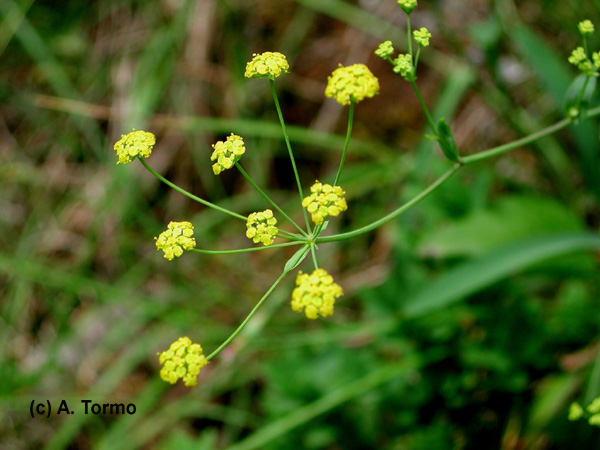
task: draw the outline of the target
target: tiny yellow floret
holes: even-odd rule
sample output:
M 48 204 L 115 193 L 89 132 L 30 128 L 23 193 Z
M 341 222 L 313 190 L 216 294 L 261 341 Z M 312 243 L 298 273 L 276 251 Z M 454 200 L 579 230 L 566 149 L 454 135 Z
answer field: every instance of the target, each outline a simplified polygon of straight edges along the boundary
M 310 274 L 299 272 L 296 281 L 296 287 L 292 293 L 291 307 L 294 312 L 304 312 L 307 318 L 311 319 L 315 319 L 319 316 L 325 317 L 333 314 L 335 300 L 343 295 L 343 290 L 324 269 L 316 269 Z
M 414 67 L 413 66 L 412 58 L 410 54 L 401 54 L 393 61 L 394 65 L 393 70 L 394 72 L 399 74 L 406 79 L 413 76 Z
M 272 210 L 268 209 L 264 211 L 251 213 L 248 217 L 247 222 L 247 229 L 246 236 L 250 239 L 252 239 L 254 243 L 261 243 L 266 246 L 273 243 L 278 233 L 278 228 L 276 227 L 277 221 L 273 214 Z
M 121 139 L 114 144 L 114 149 L 118 156 L 117 164 L 127 164 L 137 157 L 146 158 L 150 156 L 156 140 L 154 134 L 140 130 L 135 130 L 125 135 L 121 135 Z
M 214 150 L 211 156 L 211 161 L 217 161 L 213 164 L 212 168 L 215 175 L 219 175 L 224 170 L 230 169 L 241 157 L 246 151 L 243 139 L 239 136 L 232 133 L 226 140 L 225 142 L 219 141 L 212 146 Z
M 584 36 L 593 34 L 595 30 L 595 28 L 593 24 L 590 20 L 586 20 L 579 22 L 578 27 L 580 34 Z
M 194 228 L 192 224 L 186 221 L 180 222 L 173 222 L 173 221 L 168 224 L 167 230 L 163 231 L 158 237 L 155 237 L 157 250 L 163 250 L 165 259 L 171 260 L 182 255 L 184 250 L 191 250 L 196 246 L 196 242 L 193 236 L 194 232 Z
M 202 352 L 201 346 L 192 342 L 188 337 L 182 337 L 171 344 L 168 350 L 159 353 L 159 363 L 163 366 L 160 372 L 161 379 L 171 384 L 175 384 L 180 377 L 183 381 L 185 386 L 190 387 L 197 385 L 197 377 L 201 368 L 207 365 L 207 361 Z
M 588 423 L 591 425 L 596 426 L 600 426 L 600 414 L 594 414 L 588 419 Z
M 416 7 L 417 5 L 417 0 L 397 0 L 398 3 L 406 14 L 410 14 Z
M 429 46 L 429 40 L 432 36 L 428 29 L 424 27 L 423 27 L 419 29 L 421 30 L 414 30 L 413 32 L 413 36 L 418 45 L 422 46 L 420 47 L 425 47 Z
M 383 59 L 386 59 L 392 56 L 395 50 L 394 49 L 392 43 L 392 41 L 388 40 L 383 42 L 382 42 L 375 51 L 374 53 L 378 56 Z
M 571 404 L 569 409 L 568 418 L 570 421 L 574 421 L 578 420 L 583 416 L 584 412 L 583 408 L 576 402 L 575 402 Z
M 333 98 L 339 103 L 343 105 L 348 105 L 362 101 L 365 98 L 370 98 L 379 92 L 379 81 L 364 64 L 356 64 L 346 67 L 341 66 L 333 71 L 329 77 L 325 93 L 327 97 Z
M 253 54 L 253 59 L 247 63 L 245 74 L 245 78 L 268 78 L 273 79 L 278 77 L 281 75 L 289 72 L 289 65 L 286 58 L 283 54 L 276 52 L 265 52 L 261 54 Z
M 340 186 L 332 186 L 328 184 L 323 184 L 317 181 L 311 187 L 311 194 L 303 199 L 302 203 L 302 207 L 306 208 L 311 215 L 312 221 L 317 225 L 321 225 L 327 216 L 337 216 L 342 212 L 347 210 L 347 204 L 344 198 L 345 193 Z

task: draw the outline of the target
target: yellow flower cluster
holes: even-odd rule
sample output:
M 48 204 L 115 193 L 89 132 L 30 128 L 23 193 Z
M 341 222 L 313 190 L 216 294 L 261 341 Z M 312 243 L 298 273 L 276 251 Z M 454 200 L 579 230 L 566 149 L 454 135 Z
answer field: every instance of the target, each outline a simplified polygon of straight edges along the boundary
M 212 146 L 214 150 L 211 156 L 211 161 L 217 161 L 213 164 L 212 168 L 215 175 L 219 175 L 224 170 L 230 169 L 241 157 L 245 152 L 244 140 L 239 136 L 232 133 L 226 140 L 225 142 L 219 141 Z
M 137 157 L 141 157 L 145 158 L 149 157 L 155 144 L 155 135 L 149 132 L 138 130 L 134 130 L 126 135 L 121 135 L 121 139 L 114 144 L 114 149 L 118 156 L 118 160 L 117 164 L 127 164 Z
M 338 216 L 343 211 L 347 210 L 347 205 L 346 201 L 343 197 L 345 193 L 340 186 L 332 186 L 328 184 L 323 184 L 317 181 L 311 187 L 311 194 L 303 199 L 302 203 L 302 207 L 306 208 L 311 215 L 312 221 L 318 225 L 322 224 L 326 216 Z
M 316 269 L 311 274 L 299 273 L 296 279 L 296 287 L 292 293 L 291 307 L 294 312 L 304 312 L 307 318 L 312 319 L 316 319 L 319 315 L 323 317 L 330 316 L 334 313 L 334 304 L 336 299 L 343 295 L 343 291 L 341 287 L 333 281 L 333 277 L 327 273 L 324 269 Z
M 595 28 L 593 24 L 590 20 L 586 20 L 579 22 L 578 27 L 580 34 L 584 36 L 593 34 L 595 30 Z
M 423 27 L 419 29 L 421 30 L 414 30 L 413 32 L 413 36 L 418 45 L 422 46 L 420 47 L 425 47 L 429 46 L 429 40 L 432 36 L 428 29 L 424 27 Z
M 188 337 L 181 337 L 170 345 L 169 349 L 159 354 L 159 363 L 163 366 L 160 372 L 160 378 L 171 384 L 175 384 L 180 377 L 183 381 L 185 386 L 190 387 L 197 385 L 197 377 L 201 368 L 207 365 L 207 361 L 202 352 L 201 346 L 192 342 Z
M 374 53 L 378 56 L 383 59 L 386 59 L 392 56 L 394 52 L 394 49 L 391 41 L 387 39 L 387 41 L 382 42 L 375 51 Z
M 406 14 L 410 14 L 416 7 L 417 5 L 417 0 L 397 0 L 398 3 Z
M 246 236 L 250 239 L 252 239 L 254 243 L 261 243 L 267 246 L 273 243 L 278 232 L 278 228 L 276 227 L 277 221 L 273 214 L 272 210 L 268 209 L 262 212 L 254 212 L 249 215 L 247 221 L 247 229 Z
M 589 424 L 591 425 L 600 426 L 600 397 L 595 399 L 584 409 L 579 403 L 575 402 L 570 405 L 568 417 L 569 420 L 574 421 L 578 420 L 586 416 Z
M 600 54 L 596 52 L 592 54 L 593 62 L 589 60 L 587 53 L 583 47 L 577 47 L 571 54 L 568 59 L 568 62 L 576 66 L 582 72 L 588 76 L 597 76 L 597 70 L 600 69 Z
M 350 105 L 351 102 L 357 103 L 368 97 L 370 98 L 379 92 L 379 84 L 378 80 L 364 64 L 356 64 L 346 67 L 341 66 L 333 71 L 329 77 L 325 93 L 327 97 L 335 98 L 337 102 L 343 105 Z
M 395 73 L 399 73 L 402 77 L 407 78 L 413 74 L 413 65 L 412 58 L 410 54 L 401 54 L 393 61 L 394 65 L 393 70 Z
M 182 255 L 184 250 L 188 250 L 192 249 L 196 246 L 196 242 L 193 236 L 194 230 L 193 226 L 190 222 L 185 221 L 181 222 L 170 222 L 167 229 L 156 238 L 155 237 L 157 250 L 163 250 L 165 259 L 171 260 Z
M 253 60 L 247 63 L 245 74 L 245 78 L 268 78 L 273 79 L 285 73 L 289 73 L 289 65 L 286 58 L 283 54 L 276 52 L 265 52 L 261 54 L 253 54 Z

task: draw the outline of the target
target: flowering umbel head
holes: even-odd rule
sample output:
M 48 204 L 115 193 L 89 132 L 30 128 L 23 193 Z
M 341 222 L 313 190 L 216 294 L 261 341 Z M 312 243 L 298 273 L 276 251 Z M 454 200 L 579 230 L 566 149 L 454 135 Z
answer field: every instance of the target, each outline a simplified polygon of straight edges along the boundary
M 245 78 L 266 78 L 273 79 L 278 77 L 281 75 L 289 72 L 289 65 L 286 58 L 283 54 L 276 52 L 265 52 L 261 54 L 253 54 L 253 59 L 247 63 L 245 74 Z
M 368 97 L 370 98 L 379 92 L 379 84 L 378 80 L 364 64 L 356 64 L 346 67 L 341 66 L 333 71 L 329 77 L 325 93 L 327 97 L 335 98 L 337 102 L 343 105 L 350 105 L 351 102 L 357 103 Z
M 347 209 L 347 204 L 344 198 L 345 193 L 340 186 L 332 186 L 328 184 L 323 184 L 317 181 L 311 187 L 311 194 L 303 199 L 302 205 L 309 212 L 314 223 L 318 225 L 322 224 L 326 216 L 336 216 Z
M 245 152 L 245 148 L 243 140 L 241 137 L 232 133 L 226 140 L 225 142 L 219 141 L 212 146 L 214 150 L 211 156 L 211 161 L 217 161 L 213 164 L 212 168 L 215 175 L 219 175 L 224 170 L 230 169 L 241 157 Z
M 417 0 L 397 0 L 398 3 L 406 14 L 410 14 L 416 7 L 417 5 Z
M 580 33 L 580 34 L 584 36 L 593 34 L 595 30 L 593 23 L 589 20 L 585 20 L 578 23 L 578 29 Z
M 378 56 L 383 59 L 387 59 L 391 57 L 394 53 L 394 49 L 392 43 L 392 41 L 388 40 L 383 42 L 382 42 L 375 51 L 374 53 Z
M 162 250 L 164 253 L 164 258 L 172 261 L 174 257 L 178 257 L 182 255 L 184 250 L 191 250 L 196 246 L 196 242 L 193 236 L 194 230 L 193 226 L 190 222 L 185 221 L 181 222 L 170 222 L 167 229 L 160 234 L 156 239 L 156 244 L 157 250 Z
M 304 312 L 307 318 L 312 319 L 316 319 L 319 315 L 323 317 L 330 316 L 334 313 L 334 304 L 336 299 L 343 295 L 343 290 L 324 269 L 316 269 L 310 274 L 299 272 L 296 281 L 296 287 L 292 293 L 291 307 L 294 312 Z
M 593 63 L 589 58 L 584 48 L 582 47 L 577 47 L 571 54 L 568 59 L 568 62 L 576 66 L 583 73 L 588 76 L 597 76 L 597 69 L 600 68 L 600 60 L 599 55 L 592 55 L 593 59 Z
M 412 60 L 412 56 L 409 54 L 400 54 L 393 62 L 394 65 L 393 70 L 395 73 L 399 73 L 403 77 L 408 80 L 414 78 L 414 68 Z
M 574 421 L 578 420 L 582 418 L 586 418 L 589 424 L 596 426 L 600 426 L 600 397 L 596 398 L 584 409 L 579 403 L 575 402 L 570 405 L 568 416 L 568 420 Z
M 201 368 L 207 365 L 207 361 L 203 353 L 200 345 L 192 342 L 188 337 L 181 337 L 170 345 L 169 349 L 159 354 L 159 363 L 163 366 L 160 372 L 160 378 L 171 384 L 175 384 L 180 377 L 183 381 L 185 386 L 190 387 L 197 385 L 197 377 Z
M 118 160 L 117 164 L 127 164 L 137 157 L 145 158 L 149 157 L 155 144 L 155 135 L 149 132 L 138 130 L 134 130 L 126 135 L 121 135 L 121 139 L 114 144 L 114 149 L 118 156 Z
M 413 32 L 413 36 L 418 45 L 422 46 L 420 47 L 425 47 L 429 46 L 429 40 L 432 36 L 428 29 L 424 27 L 423 27 L 418 30 L 414 30 Z
M 250 239 L 252 239 L 254 243 L 261 243 L 265 245 L 270 245 L 274 242 L 275 238 L 278 233 L 278 228 L 276 227 L 277 221 L 273 214 L 272 210 L 268 209 L 262 212 L 254 212 L 249 215 L 247 221 L 247 229 L 246 236 Z

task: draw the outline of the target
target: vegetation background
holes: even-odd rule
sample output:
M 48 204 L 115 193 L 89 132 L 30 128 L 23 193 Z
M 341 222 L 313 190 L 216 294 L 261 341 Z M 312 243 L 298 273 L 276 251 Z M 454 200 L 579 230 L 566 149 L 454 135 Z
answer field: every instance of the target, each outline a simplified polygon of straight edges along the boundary
M 598 244 L 600 173 L 597 123 L 587 122 L 496 159 L 465 168 L 422 203 L 388 225 L 352 242 L 322 245 L 318 258 L 346 291 L 332 318 L 312 322 L 288 308 L 294 277 L 285 280 L 239 338 L 201 372 L 198 388 L 171 387 L 159 379 L 156 353 L 184 334 L 211 351 L 233 330 L 276 277 L 293 250 L 213 257 L 189 254 L 169 263 L 155 249 L 153 240 L 170 220 L 192 220 L 199 248 L 247 248 L 243 224 L 193 202 L 160 184 L 137 163 L 117 167 L 111 144 L 134 127 L 154 131 L 159 141 L 148 163 L 176 183 L 202 197 L 244 214 L 267 206 L 234 170 L 215 178 L 209 165 L 210 145 L 233 131 L 245 137 L 248 150 L 242 162 L 254 179 L 299 218 L 294 181 L 266 81 L 243 79 L 244 66 L 254 52 L 279 51 L 287 55 L 293 72 L 276 80 L 304 183 L 331 178 L 342 149 L 347 110 L 322 95 L 327 77 L 338 64 L 366 63 L 380 80 L 382 94 L 357 106 L 353 140 L 341 182 L 348 193 L 349 210 L 331 224 L 332 231 L 355 228 L 376 219 L 415 195 L 449 166 L 436 145 L 426 139 L 424 117 L 408 84 L 372 53 L 380 41 L 392 38 L 397 48 L 405 49 L 404 16 L 394 0 L 218 0 L 97 1 L 3 0 L 0 11 L 0 449 L 237 449 L 363 449 L 408 450 L 481 449 L 598 449 L 598 431 L 584 422 L 569 423 L 566 416 L 570 401 L 588 402 L 600 393 Z M 520 138 L 562 118 L 563 97 L 576 72 L 565 60 L 578 41 L 577 22 L 587 17 L 600 26 L 600 1 L 420 1 L 412 24 L 430 27 L 433 47 L 423 52 L 418 82 L 436 117 L 447 117 L 465 154 Z M 134 403 L 138 410 L 133 416 L 83 415 L 79 400 Z M 30 419 L 28 408 L 32 399 L 68 400 L 77 414 Z

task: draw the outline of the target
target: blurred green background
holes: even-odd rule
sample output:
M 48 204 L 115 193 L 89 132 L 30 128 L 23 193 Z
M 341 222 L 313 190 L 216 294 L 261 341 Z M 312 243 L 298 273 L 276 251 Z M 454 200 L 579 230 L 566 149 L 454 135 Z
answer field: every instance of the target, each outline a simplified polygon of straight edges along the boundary
M 61 1 L 3 0 L 0 11 L 0 449 L 245 449 L 361 449 L 410 450 L 479 449 L 591 449 L 599 446 L 598 432 L 584 422 L 567 422 L 568 404 L 576 399 L 585 405 L 600 393 L 599 312 L 600 159 L 597 121 L 584 123 L 496 159 L 468 166 L 422 203 L 388 225 L 351 242 L 321 245 L 319 261 L 346 290 L 331 319 L 310 321 L 288 309 L 294 276 L 283 282 L 238 339 L 202 371 L 197 388 L 172 387 L 159 379 L 157 353 L 185 334 L 210 352 L 232 332 L 276 277 L 294 248 L 217 257 L 189 254 L 169 263 L 155 249 L 153 240 L 171 220 L 191 220 L 199 248 L 229 249 L 249 246 L 244 224 L 197 204 L 163 186 L 137 163 L 117 167 L 112 143 L 134 127 L 154 131 L 159 141 L 148 164 L 172 181 L 206 199 L 244 214 L 268 207 L 233 170 L 215 178 L 210 167 L 211 144 L 234 131 L 246 139 L 245 169 L 293 216 L 301 218 L 293 176 L 266 81 L 243 79 L 244 66 L 254 52 L 280 51 L 288 56 L 293 73 L 275 80 L 304 184 L 332 177 L 342 149 L 347 110 L 323 96 L 327 77 L 338 64 L 366 63 L 381 81 L 381 95 L 358 104 L 353 139 L 341 183 L 348 194 L 349 210 L 330 225 L 327 233 L 353 229 L 379 218 L 419 192 L 450 166 L 437 146 L 423 138 L 425 121 L 409 85 L 372 53 L 380 41 L 392 38 L 397 48 L 405 49 L 404 16 L 394 0 L 254 0 Z M 560 120 L 564 95 L 576 72 L 565 60 L 578 41 L 577 22 L 587 17 L 599 25 L 600 1 L 420 1 L 412 22 L 433 31 L 432 47 L 423 52 L 418 83 L 435 116 L 447 118 L 465 155 L 524 136 Z M 79 400 L 135 403 L 136 415 L 83 415 Z M 31 400 L 67 400 L 78 413 L 31 419 L 28 408 Z M 590 46 L 597 51 L 600 40 L 593 35 Z

